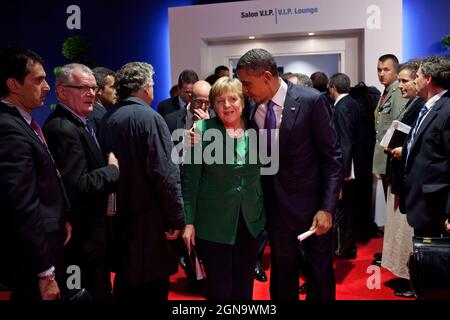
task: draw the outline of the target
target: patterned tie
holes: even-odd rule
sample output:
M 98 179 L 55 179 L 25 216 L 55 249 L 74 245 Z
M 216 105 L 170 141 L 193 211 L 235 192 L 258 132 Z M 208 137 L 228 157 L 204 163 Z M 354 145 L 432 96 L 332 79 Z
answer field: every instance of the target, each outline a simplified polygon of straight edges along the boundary
M 381 97 L 379 107 L 379 111 L 381 111 L 383 105 L 385 100 L 388 93 L 389 92 L 385 89 Z
M 92 125 L 88 119 L 86 119 L 86 128 L 89 133 L 90 134 L 97 145 L 98 147 L 99 145 L 99 144 L 97 140 L 95 131 Z
M 271 137 L 274 132 L 273 130 L 276 129 L 276 116 L 273 107 L 276 104 L 271 100 L 270 99 L 267 105 L 267 111 L 266 113 L 264 127 L 267 131 L 267 153 L 269 157 L 271 154 Z
M 41 128 L 37 122 L 36 122 L 34 118 L 32 118 L 32 120 L 30 124 L 31 128 L 33 129 L 40 139 L 41 141 L 46 147 L 48 150 L 48 146 L 47 144 Z
M 424 105 L 421 109 L 419 113 L 419 115 L 415 123 L 411 133 L 410 139 L 408 140 L 407 147 L 408 155 L 409 155 L 411 147 L 413 143 L 417 133 L 422 120 L 427 113 L 428 109 L 426 105 Z

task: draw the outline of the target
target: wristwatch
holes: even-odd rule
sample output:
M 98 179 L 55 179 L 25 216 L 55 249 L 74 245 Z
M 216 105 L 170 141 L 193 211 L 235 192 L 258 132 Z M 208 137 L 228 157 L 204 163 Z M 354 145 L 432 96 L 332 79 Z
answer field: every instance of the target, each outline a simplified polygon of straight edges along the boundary
M 54 272 L 49 273 L 48 275 L 41 277 L 39 277 L 39 279 L 46 280 L 49 282 L 51 282 L 55 280 L 55 276 L 56 276 Z

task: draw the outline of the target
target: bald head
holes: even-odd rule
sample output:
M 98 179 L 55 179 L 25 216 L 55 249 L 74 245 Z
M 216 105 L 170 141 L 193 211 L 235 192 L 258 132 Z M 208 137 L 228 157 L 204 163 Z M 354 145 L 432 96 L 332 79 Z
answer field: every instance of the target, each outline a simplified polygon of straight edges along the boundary
M 209 96 L 209 92 L 211 88 L 211 85 L 207 82 L 203 80 L 198 80 L 200 81 L 195 82 L 193 86 L 193 97 L 194 99 L 200 97 L 207 97 Z
M 198 80 L 200 81 L 195 82 L 193 86 L 192 104 L 191 105 L 190 110 L 193 114 L 196 109 L 202 109 L 203 111 L 207 111 L 210 105 L 209 100 L 209 94 L 211 87 L 211 85 L 207 82 L 203 80 Z

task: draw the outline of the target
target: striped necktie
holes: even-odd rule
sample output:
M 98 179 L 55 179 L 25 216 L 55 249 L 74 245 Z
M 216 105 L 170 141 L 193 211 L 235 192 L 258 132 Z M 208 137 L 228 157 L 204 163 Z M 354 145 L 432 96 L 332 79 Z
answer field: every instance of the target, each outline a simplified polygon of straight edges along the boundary
M 408 140 L 407 147 L 408 155 L 410 152 L 410 150 L 416 136 L 421 123 L 424 117 L 427 113 L 428 109 L 426 105 L 424 105 L 421 109 L 419 113 L 419 115 L 415 123 L 411 133 L 410 139 Z

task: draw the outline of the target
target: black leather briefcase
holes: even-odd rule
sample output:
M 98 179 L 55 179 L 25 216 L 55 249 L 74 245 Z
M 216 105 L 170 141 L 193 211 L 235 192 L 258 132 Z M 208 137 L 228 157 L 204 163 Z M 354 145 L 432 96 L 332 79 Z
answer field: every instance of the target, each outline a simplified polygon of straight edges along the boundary
M 417 299 L 427 300 L 434 299 L 450 299 L 450 238 L 424 238 L 413 236 L 413 251 L 410 256 L 408 264 L 411 284 L 414 293 Z

